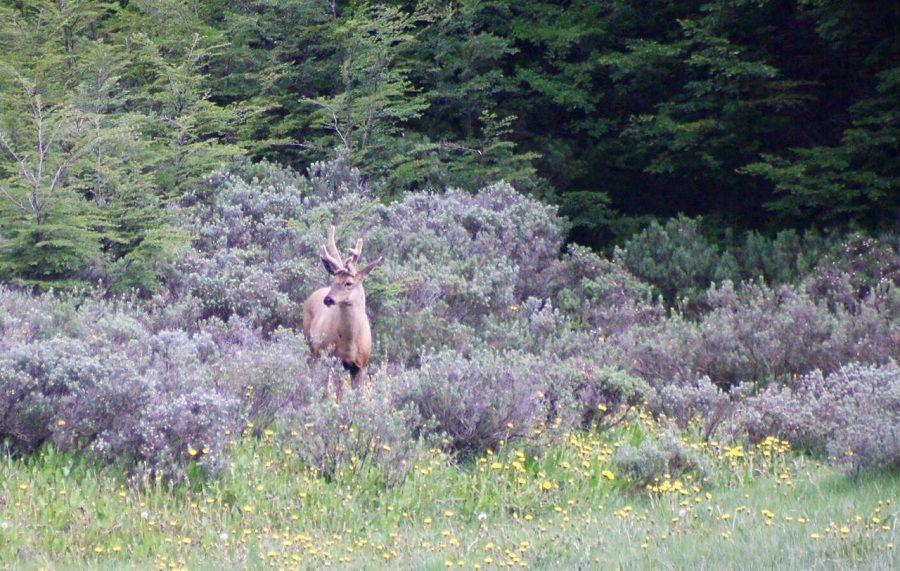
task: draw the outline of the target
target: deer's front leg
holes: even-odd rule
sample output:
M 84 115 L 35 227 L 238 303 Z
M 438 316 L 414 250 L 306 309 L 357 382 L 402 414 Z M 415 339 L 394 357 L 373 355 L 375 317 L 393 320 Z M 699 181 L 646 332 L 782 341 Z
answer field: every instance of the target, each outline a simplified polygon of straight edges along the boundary
M 364 377 L 364 373 L 365 369 L 360 367 L 354 363 L 344 362 L 343 367 L 351 373 L 351 386 L 353 390 L 357 390 L 361 385 Z

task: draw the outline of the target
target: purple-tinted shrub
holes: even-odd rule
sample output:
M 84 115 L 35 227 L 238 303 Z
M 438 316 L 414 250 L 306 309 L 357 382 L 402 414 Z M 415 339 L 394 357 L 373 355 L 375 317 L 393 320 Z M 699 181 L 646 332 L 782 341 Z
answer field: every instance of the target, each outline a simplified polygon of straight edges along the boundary
M 145 466 L 157 472 L 176 478 L 181 476 L 187 463 L 194 462 L 207 473 L 220 469 L 225 459 L 226 433 L 238 429 L 240 416 L 236 399 L 199 387 L 165 385 L 150 393 L 140 411 L 133 415 L 117 413 L 113 427 L 96 436 L 90 447 L 90 452 L 103 460 L 123 462 L 128 466 Z
M 609 340 L 621 349 L 622 366 L 632 373 L 646 380 L 655 386 L 693 377 L 694 365 L 690 358 L 698 343 L 697 325 L 674 313 L 669 319 L 648 326 L 631 328 Z
M 378 204 L 345 156 L 333 161 L 311 165 L 308 177 L 267 165 L 249 165 L 236 174 L 215 174 L 176 209 L 184 230 L 196 238 L 174 263 L 165 291 L 149 299 L 97 299 L 88 292 L 34 297 L 0 287 L 0 437 L 17 453 L 31 453 L 44 443 L 177 475 L 194 462 L 211 469 L 223 458 L 225 434 L 253 421 L 261 438 L 270 425 L 299 458 L 331 478 L 372 466 L 386 483 L 402 480 L 419 438 L 437 439 L 462 454 L 475 454 L 512 438 L 531 438 L 545 422 L 571 427 L 613 424 L 623 408 L 646 402 L 650 411 L 685 428 L 699 416 L 709 437 L 735 406 L 725 390 L 743 381 L 763 385 L 821 369 L 828 380 L 850 361 L 883 364 L 900 357 L 900 292 L 896 246 L 857 241 L 800 283 L 774 288 L 754 283 L 709 285 L 753 265 L 766 279 L 788 279 L 810 263 L 794 255 L 803 242 L 788 236 L 722 255 L 703 239 L 697 222 L 684 218 L 646 230 L 611 262 L 579 246 L 564 244 L 564 223 L 554 210 L 501 183 L 475 192 L 411 193 L 391 204 Z M 300 332 L 303 299 L 328 279 L 318 260 L 328 224 L 337 224 L 339 246 L 348 247 L 356 236 L 365 237 L 364 259 L 386 258 L 365 285 L 376 345 L 370 366 L 375 392 L 347 392 L 339 405 L 323 397 L 348 376 L 332 358 L 308 364 L 309 351 Z M 866 460 L 889 448 L 860 422 L 835 431 L 824 447 L 849 447 Z M 651 442 L 638 456 L 658 459 L 648 474 L 680 464 L 678 449 Z M 666 313 L 654 291 L 695 298 Z M 759 433 L 771 419 L 754 420 L 748 412 L 746 426 Z M 657 290 L 637 278 L 628 268 L 656 283 Z
M 383 269 L 372 276 L 368 287 L 382 352 L 412 360 L 421 347 L 442 346 L 442 339 L 461 341 L 474 329 L 476 335 L 482 319 L 490 315 L 505 313 L 526 296 L 551 297 L 545 277 L 559 264 L 559 254 L 563 241 L 562 230 L 554 209 L 521 195 L 508 185 L 499 184 L 474 193 L 451 190 L 441 194 L 425 193 L 410 194 L 398 202 L 379 208 L 368 221 L 365 230 L 366 248 L 385 255 Z
M 817 302 L 799 286 L 782 286 L 773 288 L 751 283 L 736 288 L 729 281 L 713 287 L 706 294 L 712 310 L 696 320 L 688 320 L 678 315 L 645 327 L 635 327 L 616 339 L 626 356 L 623 365 L 657 386 L 661 383 L 677 382 L 707 376 L 718 386 L 726 388 L 742 382 L 765 383 L 772 379 L 784 379 L 819 368 L 827 372 L 850 360 L 878 363 L 900 357 L 898 289 L 886 286 L 845 308 L 831 308 L 824 302 Z
M 851 304 L 836 307 L 835 312 L 839 319 L 839 326 L 829 341 L 828 349 L 840 363 L 858 362 L 865 363 L 886 363 L 889 359 L 900 360 L 900 288 L 892 283 L 882 282 L 862 298 Z
M 214 381 L 219 391 L 240 398 L 243 414 L 259 427 L 265 427 L 305 406 L 317 397 L 317 389 L 323 384 L 322 377 L 323 373 L 308 365 L 309 349 L 301 333 L 281 328 L 264 338 L 258 330 L 247 329 L 245 322 L 225 323 L 214 320 L 204 326 L 204 331 L 216 338 L 221 357 L 207 367 L 207 373 Z
M 582 354 L 586 351 L 594 350 L 598 344 L 598 336 L 590 331 L 573 329 L 571 318 L 556 308 L 550 301 L 531 297 L 510 307 L 507 311 L 486 317 L 477 332 L 478 341 L 495 350 L 518 350 L 536 355 L 545 354 L 550 359 L 560 359 Z
M 883 236 L 878 239 L 858 234 L 854 234 L 847 237 L 820 260 L 815 269 L 803 282 L 807 290 L 815 299 L 826 301 L 831 307 L 840 306 L 852 308 L 854 303 L 890 286 L 896 288 L 900 287 L 900 236 Z
M 308 169 L 306 179 L 312 187 L 313 195 L 321 200 L 330 201 L 338 199 L 350 194 L 357 194 L 361 192 L 366 192 L 367 185 L 358 169 L 352 166 L 353 161 L 349 150 L 345 148 L 338 148 L 332 160 L 312 163 Z M 278 169 L 268 165 L 267 170 L 273 171 L 279 176 L 298 176 L 297 174 L 285 169 Z
M 576 421 L 580 427 L 587 429 L 594 426 L 608 427 L 624 420 L 627 411 L 630 407 L 641 405 L 653 396 L 653 391 L 645 381 L 618 368 L 599 366 L 591 360 L 583 359 L 571 359 L 558 364 L 553 372 L 552 377 L 555 381 L 547 390 L 548 395 L 563 392 L 570 394 L 577 416 Z
M 704 376 L 690 380 L 676 380 L 658 385 L 648 402 L 648 409 L 653 413 L 673 420 L 679 428 L 686 429 L 693 420 L 699 420 L 703 438 L 708 439 L 714 434 L 723 421 L 731 416 L 734 406 L 729 395 Z
M 577 321 L 594 329 L 599 336 L 605 337 L 623 332 L 635 325 L 645 325 L 662 318 L 662 307 L 654 299 L 652 287 L 638 279 L 620 264 L 603 258 L 586 248 L 571 243 L 562 262 L 554 266 L 557 271 L 554 282 L 550 282 L 557 306 L 567 314 L 573 316 Z
M 15 454 L 31 453 L 48 441 L 63 450 L 83 450 L 101 460 L 115 460 L 131 467 L 140 465 L 177 478 L 187 463 L 197 460 L 203 468 L 214 468 L 224 452 L 224 431 L 241 422 L 237 400 L 215 390 L 204 379 L 203 355 L 210 350 L 203 336 L 190 337 L 182 332 L 166 332 L 150 335 L 137 329 L 133 320 L 113 315 L 95 323 L 84 323 L 86 340 L 59 336 L 37 340 L 5 339 L 0 348 L 0 436 Z M 103 335 L 109 330 L 118 343 Z
M 223 459 L 226 430 L 234 432 L 250 418 L 260 425 L 300 409 L 312 400 L 316 381 L 307 364 L 308 350 L 301 334 L 281 329 L 266 337 L 246 320 L 233 318 L 226 322 L 217 319 L 183 324 L 191 329 L 155 329 L 172 323 L 171 315 L 158 315 L 155 301 L 138 307 L 127 301 L 104 301 L 48 296 L 36 297 L 0 288 L 0 436 L 15 453 L 30 453 L 48 441 L 65 450 L 82 450 L 98 459 L 116 461 L 133 468 L 140 465 L 178 478 L 190 462 L 211 470 Z
M 6 345 L 0 360 L 0 437 L 5 439 L 15 452 L 32 452 L 50 439 L 53 433 L 53 424 L 63 417 L 59 415 L 66 407 L 71 408 L 75 400 L 85 393 L 91 393 L 97 384 L 110 378 L 110 372 L 107 366 L 91 356 L 88 348 L 83 341 L 65 339 L 53 339 L 44 343 Z M 116 378 L 119 383 L 124 379 Z
M 571 316 L 554 308 L 550 302 L 529 298 L 509 312 L 486 318 L 479 334 L 479 341 L 485 347 L 497 352 L 516 351 L 544 364 L 547 388 L 544 392 L 548 418 L 560 418 L 567 426 L 578 424 L 587 427 L 595 423 L 605 425 L 615 422 L 620 416 L 622 407 L 642 403 L 649 397 L 650 389 L 646 382 L 615 366 L 623 359 L 615 344 L 607 343 L 605 337 L 592 330 L 574 328 Z M 601 403 L 606 410 L 598 409 Z
M 300 328 L 302 300 L 328 279 L 318 260 L 326 224 L 337 221 L 339 242 L 356 235 L 364 236 L 366 256 L 385 255 L 383 264 L 367 281 L 369 311 L 375 333 L 375 356 L 414 364 L 423 349 L 448 347 L 463 351 L 481 342 L 482 332 L 492 329 L 486 320 L 502 325 L 529 296 L 559 304 L 566 315 L 566 330 L 575 322 L 581 327 L 602 328 L 603 336 L 658 317 L 658 308 L 651 303 L 651 291 L 619 266 L 575 246 L 563 257 L 563 225 L 554 208 L 525 197 L 504 183 L 472 193 L 457 191 L 409 194 L 396 203 L 375 207 L 359 176 L 340 157 L 332 162 L 312 165 L 309 180 L 266 166 L 239 175 L 214 175 L 207 186 L 184 198 L 185 227 L 198 238 L 179 260 L 170 282 L 170 296 L 159 304 L 162 312 L 173 313 L 169 306 L 184 306 L 186 321 L 242 315 L 267 333 L 281 326 Z
M 695 372 L 708 376 L 719 386 L 729 386 L 742 381 L 755 381 L 804 372 L 816 367 L 832 365 L 833 356 L 826 345 L 839 325 L 838 318 L 794 288 L 785 285 L 774 289 L 754 284 L 746 284 L 737 291 L 729 281 L 721 286 L 710 288 L 707 298 L 713 310 L 699 320 L 697 346 L 693 356 Z
M 412 432 L 413 427 L 422 426 L 414 407 L 398 407 L 388 377 L 378 377 L 366 390 L 346 391 L 339 402 L 329 398 L 316 398 L 279 423 L 276 437 L 282 448 L 291 450 L 306 464 L 328 479 L 352 478 L 364 470 L 377 469 L 376 478 L 384 485 L 390 486 L 402 483 L 412 466 L 414 457 L 420 451 Z
M 420 427 L 420 436 L 444 438 L 447 447 L 464 455 L 478 454 L 488 449 L 497 447 L 500 442 L 533 436 L 535 428 L 547 419 L 545 395 L 549 381 L 547 364 L 531 355 L 515 351 L 497 352 L 479 349 L 466 356 L 450 351 L 424 356 L 420 369 L 410 369 L 401 374 L 398 391 L 398 406 L 414 405 L 425 422 L 431 422 Z
M 827 453 L 833 461 L 859 468 L 900 467 L 900 367 L 893 362 L 881 366 L 849 364 L 827 375 L 817 370 L 806 375 L 787 386 L 771 387 L 742 403 L 737 416 L 739 424 L 753 440 L 760 440 L 766 436 L 773 435 L 787 440 L 796 446 L 818 453 Z
M 339 157 L 332 162 L 312 165 L 310 179 L 270 165 L 254 166 L 249 172 L 236 175 L 221 173 L 213 175 L 204 187 L 184 197 L 181 212 L 185 229 L 196 237 L 192 246 L 181 253 L 167 282 L 175 298 L 192 297 L 201 305 L 201 318 L 214 317 L 226 320 L 233 315 L 246 317 L 267 332 L 282 326 L 299 328 L 302 314 L 301 305 L 305 297 L 327 280 L 318 258 L 328 224 L 338 222 L 340 239 L 353 234 L 372 199 L 356 172 L 344 163 L 344 158 Z

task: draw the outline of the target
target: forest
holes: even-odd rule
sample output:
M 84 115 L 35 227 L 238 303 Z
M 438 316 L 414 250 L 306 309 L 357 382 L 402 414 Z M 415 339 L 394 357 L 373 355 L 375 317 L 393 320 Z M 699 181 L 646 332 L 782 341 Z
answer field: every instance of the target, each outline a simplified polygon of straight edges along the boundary
M 117 291 L 154 287 L 159 265 L 186 239 L 173 230 L 165 208 L 215 169 L 265 160 L 303 171 L 342 147 L 381 200 L 393 200 L 412 190 L 476 189 L 501 180 L 560 209 L 573 240 L 596 249 L 611 249 L 659 218 L 704 217 L 703 234 L 719 247 L 735 246 L 748 231 L 771 237 L 781 231 L 882 230 L 897 228 L 900 166 L 898 7 L 896 2 L 801 0 L 499 2 L 495 1 L 343 2 L 325 0 L 104 2 L 47 0 L 0 2 L 0 171 L 4 176 L 0 207 L 0 277 L 43 286 L 100 282 Z
M 900 244 L 900 2 L 862 0 L 339 1 L 335 0 L 0 0 L 0 568 L 283 569 L 464 568 L 899 568 L 900 555 Z M 353 387 L 340 359 L 311 350 L 302 331 L 304 299 L 329 281 L 321 254 L 333 224 L 338 251 L 364 239 L 361 265 L 382 258 L 365 280 L 365 310 L 375 340 L 362 386 Z

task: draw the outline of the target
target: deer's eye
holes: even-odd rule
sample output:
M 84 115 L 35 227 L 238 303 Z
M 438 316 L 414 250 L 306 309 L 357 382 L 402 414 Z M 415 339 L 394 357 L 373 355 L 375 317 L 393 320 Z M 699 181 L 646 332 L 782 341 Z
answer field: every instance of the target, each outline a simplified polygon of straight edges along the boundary
M 352 281 L 348 281 L 344 283 L 345 287 L 349 288 L 353 286 L 353 282 Z

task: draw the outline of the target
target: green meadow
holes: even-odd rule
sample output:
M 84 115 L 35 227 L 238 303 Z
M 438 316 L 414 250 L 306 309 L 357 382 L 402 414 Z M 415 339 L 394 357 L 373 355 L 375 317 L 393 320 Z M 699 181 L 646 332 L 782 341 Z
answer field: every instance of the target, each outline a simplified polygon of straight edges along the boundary
M 757 445 L 729 444 L 684 436 L 680 442 L 707 466 L 703 471 L 664 472 L 640 487 L 615 459 L 618 447 L 657 438 L 664 429 L 647 415 L 632 411 L 621 425 L 606 431 L 560 432 L 549 426 L 531 441 L 506 444 L 462 463 L 437 450 L 420 450 L 401 481 L 386 487 L 382 470 L 370 463 L 352 461 L 328 479 L 299 461 L 274 430 L 246 431 L 229 442 L 231 460 L 218 478 L 174 483 L 158 478 L 132 478 L 113 467 L 99 467 L 49 448 L 26 460 L 3 459 L 0 489 L 0 567 L 12 569 L 348 569 L 511 569 L 687 569 L 896 569 L 900 564 L 897 493 L 900 475 L 887 473 L 855 475 L 835 471 L 791 449 L 790 443 L 770 437 Z

